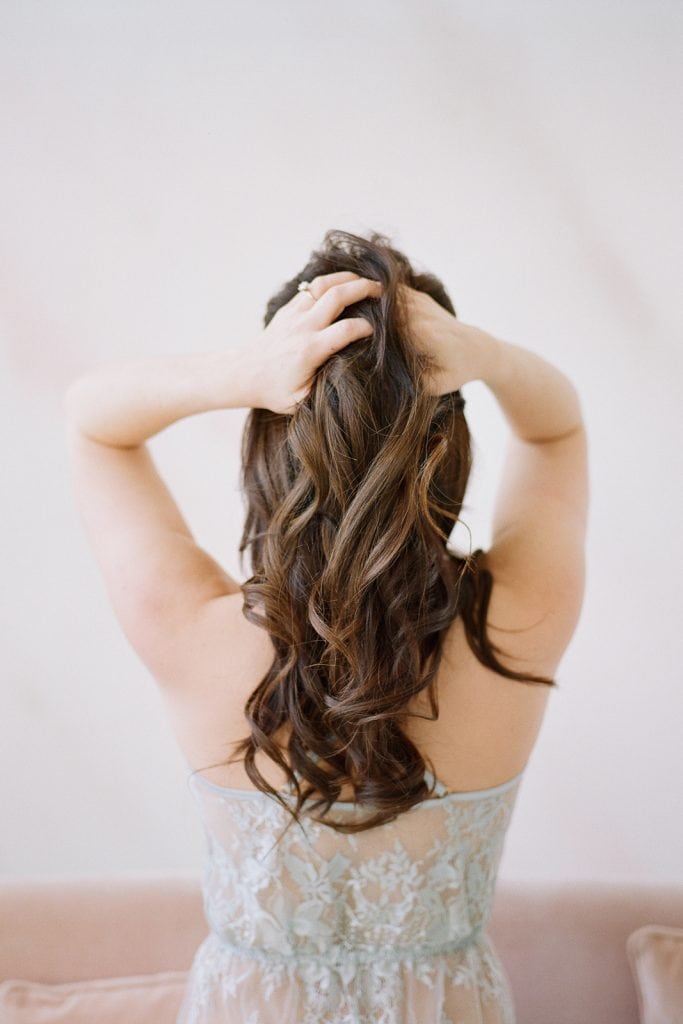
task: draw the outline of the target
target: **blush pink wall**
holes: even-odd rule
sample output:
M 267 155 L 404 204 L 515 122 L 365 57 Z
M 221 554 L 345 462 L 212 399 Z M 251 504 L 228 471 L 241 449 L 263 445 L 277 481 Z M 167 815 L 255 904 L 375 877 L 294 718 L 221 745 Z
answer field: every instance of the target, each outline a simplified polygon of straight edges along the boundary
M 530 3 L 319 4 L 92 4 L 24 0 L 2 11 L 0 82 L 3 110 L 3 157 L 0 166 L 0 423 L 4 440 L 2 562 L 3 681 L 0 714 L 0 873 L 8 875 L 199 867 L 203 847 L 181 760 L 150 678 L 119 630 L 82 532 L 69 487 L 62 435 L 61 395 L 70 379 L 100 361 L 234 345 L 257 335 L 266 297 L 296 270 L 328 227 L 384 230 L 414 258 L 444 277 L 462 318 L 538 351 L 565 369 L 579 388 L 590 434 L 592 490 L 586 601 L 522 787 L 500 870 L 507 878 L 680 880 L 683 860 L 683 692 L 681 634 L 680 317 L 675 266 L 680 253 L 680 142 L 673 131 L 680 80 L 681 21 L 674 3 L 565 5 Z M 237 487 L 241 412 L 221 412 L 176 424 L 151 442 L 152 452 L 201 542 L 235 574 L 243 508 Z M 477 462 L 467 499 L 473 543 L 486 545 L 504 438 L 502 417 L 483 383 L 466 387 Z

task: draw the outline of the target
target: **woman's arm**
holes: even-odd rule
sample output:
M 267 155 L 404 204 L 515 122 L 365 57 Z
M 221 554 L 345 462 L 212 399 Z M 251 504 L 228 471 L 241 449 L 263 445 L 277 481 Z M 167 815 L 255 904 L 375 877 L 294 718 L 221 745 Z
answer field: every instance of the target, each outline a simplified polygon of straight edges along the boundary
M 308 392 L 315 370 L 333 353 L 373 331 L 369 322 L 360 316 L 334 322 L 346 306 L 365 298 L 379 298 L 382 292 L 381 283 L 344 271 L 318 276 L 313 283 L 315 298 L 300 291 L 282 308 L 253 342 L 234 351 L 159 356 L 126 363 L 105 364 L 77 379 L 65 393 L 65 407 L 69 421 L 84 434 L 100 443 L 123 448 L 135 447 L 181 418 L 216 409 L 249 407 L 268 408 L 280 412 L 292 412 L 296 402 Z
M 544 442 L 562 437 L 581 428 L 583 424 L 578 392 L 569 378 L 558 368 L 541 356 L 516 344 L 501 340 L 482 330 L 468 325 L 458 324 L 459 340 L 453 351 L 451 371 L 459 386 L 465 374 L 467 380 L 481 379 L 494 394 L 514 434 L 522 440 L 530 442 Z
M 426 386 L 431 394 L 440 395 L 454 392 L 470 380 L 483 380 L 496 396 L 514 434 L 524 441 L 544 441 L 562 436 L 581 427 L 582 418 L 576 389 L 563 372 L 542 357 L 518 345 L 501 340 L 478 328 L 462 322 L 425 292 L 404 285 L 401 294 L 412 339 L 429 360 L 431 367 L 426 376 Z
M 533 674 L 553 674 L 572 635 L 581 609 L 585 582 L 585 547 L 589 493 L 588 448 L 577 389 L 564 373 L 542 357 L 516 344 L 505 342 L 480 329 L 460 322 L 428 294 L 407 287 L 403 295 L 412 337 L 431 363 L 425 379 L 430 394 L 447 394 L 474 380 L 482 380 L 494 394 L 510 427 L 504 464 L 493 513 L 493 538 L 485 561 L 496 582 L 492 603 L 494 627 L 503 629 L 507 652 L 524 662 Z
M 252 371 L 242 349 L 230 351 L 158 356 L 130 362 L 104 364 L 76 379 L 67 389 L 64 399 L 65 410 L 70 423 L 86 436 L 103 444 L 124 448 L 135 447 L 180 419 L 207 411 L 229 408 L 249 407 L 251 401 Z
M 522 632 L 504 634 L 506 649 L 536 674 L 553 675 L 574 632 L 582 608 L 586 577 L 586 538 L 589 497 L 588 444 L 577 390 L 567 376 L 544 358 L 517 345 L 500 340 L 476 328 L 467 328 L 461 349 L 460 378 L 483 380 L 495 395 L 510 427 L 501 478 L 498 486 L 492 518 L 492 539 L 485 561 L 496 582 L 495 626 Z M 539 714 L 548 693 L 545 688 L 531 699 Z
M 129 640 L 158 682 L 175 688 L 195 685 L 197 659 L 215 633 L 214 610 L 217 603 L 234 596 L 241 601 L 241 586 L 197 542 L 152 459 L 146 440 L 181 418 L 216 409 L 248 407 L 286 411 L 306 393 L 312 373 L 331 353 L 372 330 L 364 318 L 350 318 L 331 324 L 346 305 L 382 292 L 379 285 L 344 271 L 314 279 L 316 300 L 301 291 L 280 310 L 265 330 L 240 350 L 152 357 L 130 362 L 103 365 L 76 379 L 64 395 L 67 443 L 74 489 L 84 527 L 103 575 L 115 613 Z

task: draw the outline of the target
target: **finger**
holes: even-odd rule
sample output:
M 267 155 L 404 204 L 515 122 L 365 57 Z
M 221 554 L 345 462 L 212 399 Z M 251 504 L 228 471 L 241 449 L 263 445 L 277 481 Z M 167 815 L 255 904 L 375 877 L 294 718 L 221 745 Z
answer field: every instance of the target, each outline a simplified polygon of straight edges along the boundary
M 317 335 L 314 346 L 314 351 L 319 358 L 318 365 L 331 355 L 345 347 L 352 342 L 373 334 L 373 328 L 369 321 L 361 317 L 356 318 L 346 318 L 331 325 Z
M 363 278 L 334 285 L 327 290 L 311 309 L 310 314 L 310 322 L 314 329 L 323 330 L 333 323 L 346 306 L 368 297 L 379 297 L 383 291 L 383 287 L 380 282 Z
M 324 275 L 318 275 L 309 282 L 311 289 L 303 289 L 295 293 L 290 302 L 300 304 L 306 309 L 311 306 L 330 288 L 337 284 L 360 279 L 359 275 L 349 271 L 339 271 Z M 305 305 L 301 300 L 302 298 L 306 300 Z
M 311 289 L 317 300 L 331 288 L 336 285 L 357 280 L 362 280 L 361 276 L 351 271 L 338 271 L 323 275 L 319 275 L 312 279 L 311 284 Z

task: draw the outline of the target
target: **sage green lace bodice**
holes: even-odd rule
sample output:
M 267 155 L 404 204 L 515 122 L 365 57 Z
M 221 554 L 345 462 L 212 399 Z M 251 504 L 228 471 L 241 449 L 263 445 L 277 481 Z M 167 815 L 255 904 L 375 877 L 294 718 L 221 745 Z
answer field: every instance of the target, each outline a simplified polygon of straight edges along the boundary
M 490 915 L 498 867 L 522 772 L 499 787 L 465 793 L 451 793 L 427 774 L 437 793 L 390 822 L 359 833 L 343 834 L 303 813 L 304 829 L 293 823 L 280 841 L 275 841 L 291 818 L 274 798 L 262 792 L 223 788 L 194 773 L 189 782 L 200 813 L 208 848 L 202 888 L 209 933 L 196 952 L 177 1024 L 515 1024 L 514 1004 L 508 978 L 485 929 Z M 368 812 L 352 803 L 338 802 L 331 808 L 334 818 Z

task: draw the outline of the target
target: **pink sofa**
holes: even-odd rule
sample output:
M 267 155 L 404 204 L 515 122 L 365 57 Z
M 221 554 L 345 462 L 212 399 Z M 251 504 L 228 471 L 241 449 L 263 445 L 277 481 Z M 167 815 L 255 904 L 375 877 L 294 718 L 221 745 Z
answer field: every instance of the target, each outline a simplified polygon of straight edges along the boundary
M 46 983 L 80 982 L 89 979 L 117 979 L 118 988 L 145 985 L 147 976 L 157 976 L 163 983 L 163 997 L 146 1005 L 145 1024 L 172 1024 L 187 970 L 195 950 L 206 933 L 198 878 L 180 875 L 28 880 L 0 882 L 0 979 L 23 979 Z M 489 933 L 507 971 L 515 996 L 519 1024 L 639 1024 L 638 1000 L 626 949 L 627 937 L 644 924 L 683 927 L 683 887 L 625 884 L 528 884 L 499 882 Z M 124 1018 L 127 1024 L 133 1019 L 129 1009 Z

